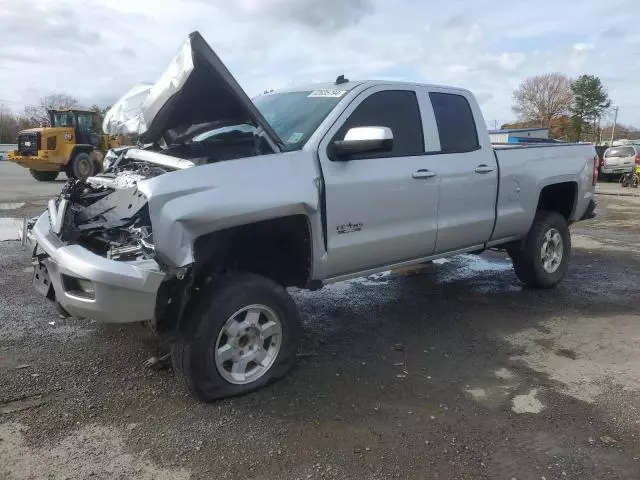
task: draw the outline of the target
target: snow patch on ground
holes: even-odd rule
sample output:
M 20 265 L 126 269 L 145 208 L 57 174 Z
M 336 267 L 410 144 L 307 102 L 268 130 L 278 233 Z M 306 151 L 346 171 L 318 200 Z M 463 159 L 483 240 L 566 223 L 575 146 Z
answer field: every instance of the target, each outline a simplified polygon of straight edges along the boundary
M 25 204 L 25 202 L 0 202 L 0 210 L 14 210 L 22 208 Z
M 20 235 L 22 231 L 23 225 L 24 220 L 19 218 L 0 218 L 0 241 L 16 240 L 20 240 Z
M 537 414 L 541 412 L 545 407 L 536 397 L 539 389 L 532 389 L 528 394 L 524 395 L 519 395 L 515 396 L 512 400 L 512 410 L 516 413 L 520 414 L 527 413 Z
M 515 377 L 514 373 L 509 370 L 503 367 L 498 369 L 494 372 L 496 378 L 505 380 L 509 380 L 514 378 Z

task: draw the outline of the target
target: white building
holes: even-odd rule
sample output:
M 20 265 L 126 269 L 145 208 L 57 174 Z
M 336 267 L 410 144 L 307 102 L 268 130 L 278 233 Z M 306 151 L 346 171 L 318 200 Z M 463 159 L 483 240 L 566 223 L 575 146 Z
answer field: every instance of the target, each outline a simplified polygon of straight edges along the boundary
M 17 144 L 0 144 L 0 160 L 7 160 L 9 151 L 15 150 L 18 148 Z
M 523 143 L 544 142 L 549 140 L 549 128 L 523 128 L 521 129 L 512 129 L 490 130 L 488 131 L 490 137 L 491 143 Z

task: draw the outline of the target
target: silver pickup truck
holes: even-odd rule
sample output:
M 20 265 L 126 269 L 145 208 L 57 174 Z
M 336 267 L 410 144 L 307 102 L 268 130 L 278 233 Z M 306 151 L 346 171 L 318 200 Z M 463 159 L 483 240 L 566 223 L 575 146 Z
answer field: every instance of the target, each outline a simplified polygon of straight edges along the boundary
M 72 316 L 106 322 L 151 322 L 160 333 L 171 335 L 174 370 L 191 392 L 205 401 L 255 390 L 287 374 L 294 362 L 300 328 L 299 313 L 286 287 L 317 289 L 328 283 L 457 254 L 500 247 L 510 253 L 519 280 L 534 288 L 555 287 L 567 272 L 571 251 L 569 224 L 595 215 L 594 189 L 599 161 L 591 144 L 572 144 L 493 148 L 474 95 L 463 89 L 412 83 L 380 81 L 349 81 L 340 76 L 335 82 L 269 93 L 250 100 L 198 32 L 192 34 L 161 79 L 146 93 L 138 113 L 121 125 L 135 124 L 144 147 L 126 149 L 110 154 L 106 171 L 85 181 L 71 180 L 32 226 L 36 288 Z

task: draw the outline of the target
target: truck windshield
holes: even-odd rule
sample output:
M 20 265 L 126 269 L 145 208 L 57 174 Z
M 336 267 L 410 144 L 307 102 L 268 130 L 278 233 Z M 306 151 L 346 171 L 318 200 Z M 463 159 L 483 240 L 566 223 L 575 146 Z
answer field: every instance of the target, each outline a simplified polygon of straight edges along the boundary
M 53 116 L 53 127 L 73 127 L 73 116 L 71 113 L 63 112 L 56 112 Z
M 300 150 L 312 134 L 331 111 L 337 105 L 344 94 L 345 90 L 317 90 L 315 91 L 303 91 L 268 94 L 254 98 L 253 102 L 264 117 L 285 144 L 288 150 Z

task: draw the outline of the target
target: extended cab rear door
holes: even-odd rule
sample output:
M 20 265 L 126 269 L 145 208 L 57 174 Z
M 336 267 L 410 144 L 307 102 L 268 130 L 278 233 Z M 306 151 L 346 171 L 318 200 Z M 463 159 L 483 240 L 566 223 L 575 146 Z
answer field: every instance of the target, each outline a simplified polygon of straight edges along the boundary
M 433 120 L 429 125 L 437 131 L 439 142 L 438 149 L 428 153 L 432 154 L 432 169 L 437 173 L 440 183 L 438 217 L 438 228 L 435 252 L 440 253 L 481 246 L 489 240 L 494 227 L 498 182 L 498 166 L 479 107 L 471 94 L 463 90 L 434 87 L 424 87 Z
M 429 157 L 425 156 L 425 139 L 419 97 L 414 86 L 395 85 L 370 87 L 360 93 L 348 106 L 320 143 L 318 154 L 321 163 L 325 188 L 326 228 L 329 276 L 338 276 L 432 255 L 435 245 L 437 226 L 438 194 L 439 177 L 428 171 Z M 333 158 L 329 146 L 335 140 L 342 140 L 350 127 L 378 126 L 389 127 L 394 135 L 393 148 L 390 152 L 362 154 L 346 161 Z

